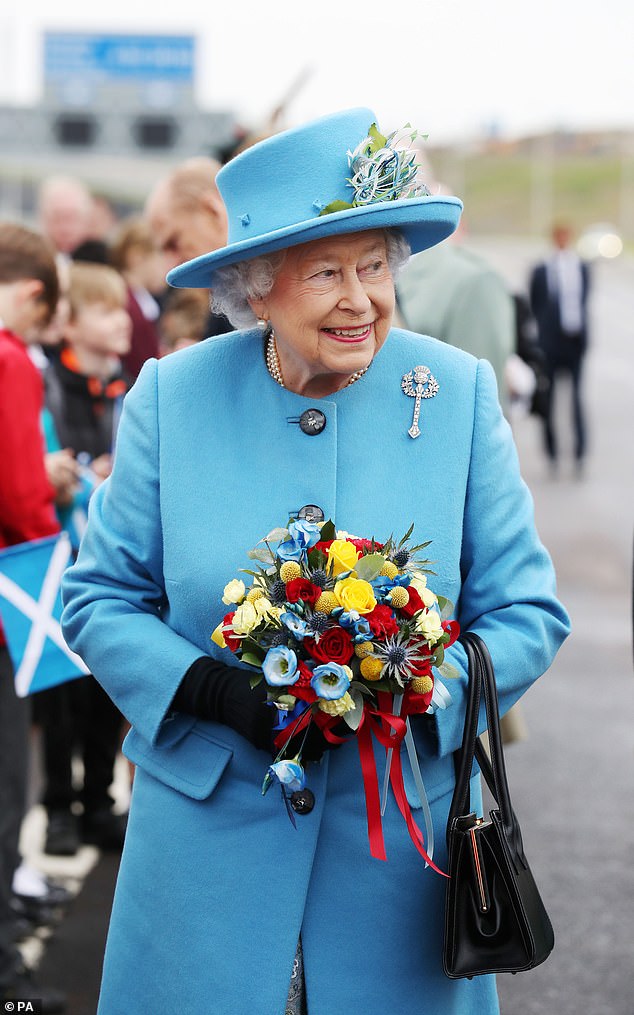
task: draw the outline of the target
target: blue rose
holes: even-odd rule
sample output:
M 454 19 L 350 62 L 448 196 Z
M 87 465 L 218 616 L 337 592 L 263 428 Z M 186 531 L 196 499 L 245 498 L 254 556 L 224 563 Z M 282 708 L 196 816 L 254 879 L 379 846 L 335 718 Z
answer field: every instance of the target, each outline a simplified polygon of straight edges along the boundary
M 297 759 L 289 759 L 275 762 L 270 766 L 268 771 L 271 776 L 278 780 L 281 785 L 292 792 L 303 789 L 305 785 L 305 774 L 303 768 Z
M 289 611 L 282 614 L 281 613 L 280 620 L 297 640 L 302 640 L 305 636 L 306 638 L 307 630 L 306 622 L 299 617 L 294 613 Z
M 294 651 L 285 646 L 278 646 L 269 649 L 262 664 L 262 669 L 267 683 L 271 686 L 284 686 L 294 684 L 300 676 L 297 667 L 297 658 Z
M 314 523 L 302 520 L 289 523 L 289 538 L 278 545 L 277 556 L 283 560 L 293 560 L 299 562 L 308 550 L 318 542 L 320 537 L 320 528 Z
M 312 522 L 302 520 L 298 520 L 290 523 L 289 528 L 289 533 L 292 539 L 303 544 L 306 549 L 310 549 L 319 541 L 321 531 L 319 526 Z
M 304 552 L 304 546 L 293 539 L 288 539 L 278 545 L 277 551 L 277 555 L 282 561 L 292 560 L 298 562 L 300 561 Z
M 327 700 L 335 700 L 343 697 L 350 685 L 351 680 L 349 668 L 336 663 L 330 662 L 315 667 L 310 683 L 316 694 L 320 697 Z

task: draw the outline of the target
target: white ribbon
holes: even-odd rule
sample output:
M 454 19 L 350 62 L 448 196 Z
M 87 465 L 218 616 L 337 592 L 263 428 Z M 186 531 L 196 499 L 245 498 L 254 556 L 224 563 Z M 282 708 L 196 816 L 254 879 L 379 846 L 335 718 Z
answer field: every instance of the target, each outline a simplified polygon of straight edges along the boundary
M 390 775 L 394 748 L 390 748 L 387 753 L 386 760 L 386 765 L 381 800 L 381 817 L 385 812 L 390 779 Z M 400 715 L 403 698 L 403 694 L 394 694 L 393 699 L 393 713 L 396 717 Z
M 417 754 L 409 718 L 406 717 L 406 734 L 404 740 L 413 777 L 422 810 L 425 827 L 425 847 L 430 860 L 433 860 L 434 846 L 434 833 L 431 813 Z M 393 754 L 394 749 L 390 748 L 387 753 L 385 771 L 381 799 L 381 816 L 385 814 Z M 400 715 L 402 704 L 403 694 L 394 695 L 393 704 L 393 715 Z M 443 694 L 439 694 L 439 698 L 443 703 L 436 706 L 445 709 L 451 700 L 451 696 L 441 684 Z M 434 681 L 434 692 L 438 682 Z M 425 861 L 425 867 L 430 865 Z
M 434 833 L 430 808 L 418 760 L 415 744 L 408 717 L 406 721 L 407 727 L 405 738 L 405 743 L 414 780 L 423 813 L 425 828 L 425 847 L 430 860 L 433 860 L 434 846 Z M 426 860 L 425 867 L 430 866 Z
M 445 710 L 451 703 L 452 699 L 450 693 L 440 680 L 435 677 L 434 682 L 432 697 L 427 713 L 432 714 L 439 710 Z

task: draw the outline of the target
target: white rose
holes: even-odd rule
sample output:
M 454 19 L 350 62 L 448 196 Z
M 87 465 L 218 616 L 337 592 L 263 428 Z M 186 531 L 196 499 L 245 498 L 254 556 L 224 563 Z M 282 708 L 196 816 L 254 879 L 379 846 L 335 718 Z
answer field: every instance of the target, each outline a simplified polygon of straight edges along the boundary
M 416 630 L 421 633 L 429 645 L 434 645 L 443 634 L 443 630 L 440 615 L 434 611 L 426 610 L 420 613 L 416 620 Z
M 257 614 L 261 617 L 271 616 L 275 617 L 279 617 L 280 613 L 282 612 L 279 607 L 275 607 L 265 596 L 262 596 L 253 601 L 253 605 L 255 608 Z
M 232 620 L 232 626 L 236 635 L 242 637 L 248 635 L 261 621 L 261 615 L 256 611 L 254 603 L 247 601 L 238 606 Z
M 236 604 L 241 603 L 244 598 L 246 589 L 243 581 L 238 579 L 233 579 L 225 586 L 222 598 L 222 602 L 227 605 Z

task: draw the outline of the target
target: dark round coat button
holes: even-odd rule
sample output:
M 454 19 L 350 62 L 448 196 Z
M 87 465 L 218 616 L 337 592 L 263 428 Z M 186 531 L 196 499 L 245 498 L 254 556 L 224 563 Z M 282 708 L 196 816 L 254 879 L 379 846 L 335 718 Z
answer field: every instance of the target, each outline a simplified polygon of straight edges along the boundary
M 311 812 L 315 804 L 315 798 L 313 792 L 307 788 L 295 791 L 291 794 L 290 799 L 291 806 L 296 813 L 301 814 L 307 814 Z
M 326 426 L 326 417 L 322 411 L 318 409 L 312 408 L 304 411 L 300 416 L 299 423 L 301 430 L 307 435 L 316 435 L 322 432 Z
M 323 510 L 319 506 L 310 504 L 312 505 L 305 505 L 297 512 L 297 518 L 311 522 L 319 522 L 324 521 L 325 517 Z

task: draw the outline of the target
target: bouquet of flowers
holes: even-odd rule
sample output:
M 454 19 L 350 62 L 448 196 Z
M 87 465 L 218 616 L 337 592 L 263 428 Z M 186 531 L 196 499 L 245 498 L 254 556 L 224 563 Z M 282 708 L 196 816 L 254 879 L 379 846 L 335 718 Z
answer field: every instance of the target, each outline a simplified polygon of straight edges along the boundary
M 268 702 L 278 709 L 278 756 L 265 774 L 263 793 L 277 780 L 284 796 L 306 785 L 301 750 L 311 723 L 316 723 L 327 740 L 336 744 L 356 735 L 362 756 L 372 855 L 384 855 L 380 820 L 390 779 L 409 828 L 411 814 L 404 794 L 399 752 L 401 741 L 405 740 L 419 793 L 422 786 L 409 726 L 409 716 L 446 707 L 451 698 L 436 674 L 451 678 L 456 672 L 444 659 L 444 649 L 458 637 L 458 624 L 448 618 L 454 606 L 427 586 L 430 561 L 420 556 L 430 542 L 410 546 L 413 525 L 400 541 L 390 537 L 383 543 L 337 531 L 334 524 L 292 520 L 286 528 L 273 529 L 248 556 L 257 562 L 257 570 L 244 570 L 252 580 L 249 589 L 242 579 L 232 579 L 224 589 L 223 602 L 231 608 L 212 635 L 212 640 L 253 668 L 252 687 L 266 680 Z M 382 807 L 377 815 L 378 782 L 373 774 L 372 733 L 386 747 L 387 755 Z M 432 860 L 422 848 L 422 836 L 415 825 L 409 832 L 428 863 Z M 297 745 L 288 757 L 289 741 Z M 425 810 L 429 836 L 431 823 Z

